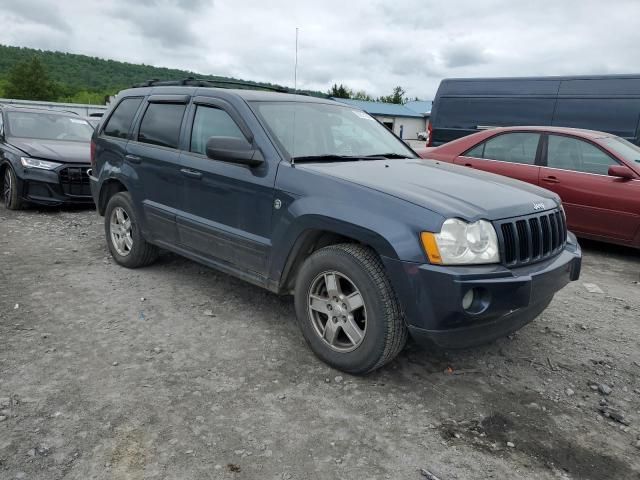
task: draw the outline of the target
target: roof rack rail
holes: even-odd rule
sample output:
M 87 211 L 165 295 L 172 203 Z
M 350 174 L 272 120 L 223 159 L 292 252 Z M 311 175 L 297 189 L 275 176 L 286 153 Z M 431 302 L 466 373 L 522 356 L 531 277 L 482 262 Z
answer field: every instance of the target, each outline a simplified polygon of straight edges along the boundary
M 163 80 L 153 79 L 133 85 L 132 88 L 137 88 L 157 86 L 192 86 L 201 87 L 230 88 L 239 87 L 241 88 L 273 91 L 283 93 L 293 93 L 291 90 L 284 87 L 262 85 L 248 82 L 229 80 L 221 80 L 201 79 L 193 77 L 188 77 L 180 80 Z

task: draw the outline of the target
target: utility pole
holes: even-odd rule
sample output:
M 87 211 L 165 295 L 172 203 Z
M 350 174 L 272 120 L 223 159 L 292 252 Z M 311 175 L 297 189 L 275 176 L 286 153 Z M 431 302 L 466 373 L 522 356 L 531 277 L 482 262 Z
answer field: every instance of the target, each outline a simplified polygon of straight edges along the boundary
M 294 90 L 297 91 L 297 76 L 298 56 L 298 41 L 299 29 L 300 28 L 296 27 L 295 48 L 295 56 L 294 77 Z

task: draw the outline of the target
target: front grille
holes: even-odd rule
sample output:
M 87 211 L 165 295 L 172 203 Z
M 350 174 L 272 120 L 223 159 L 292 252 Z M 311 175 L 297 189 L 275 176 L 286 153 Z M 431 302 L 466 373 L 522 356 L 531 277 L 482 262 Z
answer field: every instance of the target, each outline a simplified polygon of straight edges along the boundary
M 496 222 L 501 248 L 503 263 L 508 266 L 521 266 L 540 261 L 553 256 L 560 252 L 565 246 L 567 238 L 567 230 L 564 215 L 559 209 L 532 215 L 514 218 Z
M 90 167 L 86 166 L 80 167 L 66 167 L 59 171 L 59 177 L 61 186 L 64 194 L 70 196 L 90 196 L 91 194 L 89 177 L 87 173 Z

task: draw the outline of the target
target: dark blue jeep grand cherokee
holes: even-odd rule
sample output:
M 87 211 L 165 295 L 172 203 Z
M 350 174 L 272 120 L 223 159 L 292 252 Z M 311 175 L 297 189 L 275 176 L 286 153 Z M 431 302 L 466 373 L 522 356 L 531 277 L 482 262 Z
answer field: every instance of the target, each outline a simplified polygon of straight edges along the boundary
M 510 179 L 421 158 L 367 113 L 332 101 L 285 93 L 210 88 L 205 82 L 189 86 L 147 86 L 122 91 L 92 141 L 91 189 L 100 215 L 104 215 L 107 244 L 116 261 L 126 267 L 138 267 L 152 263 L 161 247 L 279 293 L 294 294 L 298 325 L 311 348 L 324 362 L 350 373 L 365 373 L 386 364 L 403 348 L 409 332 L 416 340 L 448 347 L 463 347 L 489 341 L 517 330 L 543 312 L 558 290 L 579 276 L 582 253 L 574 235 L 568 233 L 560 199 L 549 191 Z

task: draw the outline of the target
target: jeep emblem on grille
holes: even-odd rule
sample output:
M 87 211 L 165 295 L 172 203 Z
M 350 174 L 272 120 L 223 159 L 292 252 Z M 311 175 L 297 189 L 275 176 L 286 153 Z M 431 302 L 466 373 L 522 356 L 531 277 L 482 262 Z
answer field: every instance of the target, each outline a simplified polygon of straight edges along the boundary
M 543 203 L 534 203 L 533 206 L 533 208 L 535 211 L 542 210 L 545 208 L 545 204 Z

